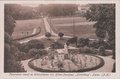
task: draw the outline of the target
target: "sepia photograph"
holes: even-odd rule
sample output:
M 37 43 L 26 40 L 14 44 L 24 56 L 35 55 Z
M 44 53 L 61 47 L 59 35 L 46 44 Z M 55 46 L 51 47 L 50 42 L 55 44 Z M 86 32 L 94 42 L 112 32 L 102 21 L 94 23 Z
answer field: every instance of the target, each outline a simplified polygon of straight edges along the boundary
M 87 3 L 83 4 L 81 3 L 77 4 L 73 3 L 69 4 L 64 3 L 60 4 L 59 3 L 51 4 L 37 4 L 33 3 L 28 4 L 22 3 L 17 3 L 11 4 L 8 3 L 4 4 L 4 73 L 30 72 L 50 72 L 48 73 L 54 72 L 67 73 L 65 72 L 79 73 L 88 72 L 92 73 L 94 72 L 115 73 L 116 71 L 116 47 L 115 41 L 116 41 L 115 37 L 116 29 L 116 4 L 114 3 L 103 3 L 91 4 Z

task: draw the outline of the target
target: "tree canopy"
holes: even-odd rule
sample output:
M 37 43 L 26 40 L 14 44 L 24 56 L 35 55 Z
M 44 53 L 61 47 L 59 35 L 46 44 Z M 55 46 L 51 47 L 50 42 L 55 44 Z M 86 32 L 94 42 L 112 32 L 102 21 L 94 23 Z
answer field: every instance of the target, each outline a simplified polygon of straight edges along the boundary
M 108 33 L 108 38 L 109 36 L 108 40 L 110 44 L 115 44 L 115 4 L 91 4 L 89 9 L 85 15 L 86 19 L 90 21 L 96 21 L 96 24 L 94 26 L 96 29 L 96 35 L 100 38 L 106 39 L 105 38 L 107 34 L 105 33 Z
M 76 12 L 74 11 L 77 11 L 78 7 L 77 9 L 77 5 L 73 4 L 50 4 L 46 5 L 39 5 L 38 9 L 38 13 L 39 11 L 41 15 L 42 12 L 43 15 L 54 16 L 65 16 L 72 15 Z

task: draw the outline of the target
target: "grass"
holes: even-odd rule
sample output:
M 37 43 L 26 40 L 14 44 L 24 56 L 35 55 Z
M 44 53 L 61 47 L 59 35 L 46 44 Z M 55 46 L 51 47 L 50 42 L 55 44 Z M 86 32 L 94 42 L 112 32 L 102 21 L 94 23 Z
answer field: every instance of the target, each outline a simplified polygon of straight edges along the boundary
M 57 33 L 62 32 L 66 35 L 72 36 L 73 34 L 73 25 L 75 26 L 74 30 L 75 29 L 74 33 L 75 32 L 74 34 L 79 37 L 82 38 L 96 38 L 95 32 L 95 28 L 93 28 L 93 24 L 95 23 L 89 22 L 83 17 L 73 17 L 75 18 L 71 17 L 69 17 L 65 18 L 67 17 L 63 17 L 61 18 L 49 18 L 48 20 L 53 30 L 53 31 Z M 74 19 L 74 25 L 73 23 L 73 18 Z
M 55 18 L 51 18 L 52 23 L 55 24 L 61 24 L 68 23 L 72 23 L 73 21 L 77 23 L 80 22 L 86 22 L 87 21 L 86 18 L 82 17 L 61 17 L 57 18 L 53 17 Z
M 43 20 L 41 19 L 32 19 L 30 20 L 16 20 L 16 27 L 14 28 L 13 37 L 14 38 L 18 38 L 27 36 L 32 34 L 34 28 L 41 27 L 45 26 L 44 25 Z

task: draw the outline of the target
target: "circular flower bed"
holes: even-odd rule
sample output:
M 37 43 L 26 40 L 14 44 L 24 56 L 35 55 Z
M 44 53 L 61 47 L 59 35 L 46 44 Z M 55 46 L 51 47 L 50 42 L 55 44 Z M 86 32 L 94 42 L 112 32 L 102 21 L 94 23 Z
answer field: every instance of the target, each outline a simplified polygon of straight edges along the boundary
M 63 49 L 59 49 L 57 50 L 52 50 L 51 49 L 52 53 L 51 52 L 45 56 L 44 56 L 37 58 L 33 58 L 33 59 L 29 61 L 28 65 L 33 69 L 41 72 L 83 72 L 97 69 L 103 66 L 104 64 L 104 60 L 101 58 L 97 56 L 83 54 L 77 53 L 76 54 L 76 49 L 73 49 L 71 50 L 75 50 L 75 54 L 74 51 L 68 53 L 64 53 L 64 50 Z

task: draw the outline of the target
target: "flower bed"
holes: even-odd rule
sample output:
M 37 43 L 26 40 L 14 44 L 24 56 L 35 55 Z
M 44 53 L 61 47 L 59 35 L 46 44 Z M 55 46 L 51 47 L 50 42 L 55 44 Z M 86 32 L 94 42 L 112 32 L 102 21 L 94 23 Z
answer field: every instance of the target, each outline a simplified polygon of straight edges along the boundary
M 38 58 L 33 58 L 33 59 L 29 61 L 28 65 L 33 69 L 37 71 L 44 72 L 83 72 L 97 69 L 103 66 L 104 64 L 104 60 L 101 58 L 97 56 L 83 54 L 75 53 L 71 53 L 70 55 L 70 52 L 67 56 L 63 54 L 63 55 L 60 54 L 56 52 L 52 55 L 55 56 L 51 59 L 49 56 L 49 54 L 41 58 L 42 57 Z M 58 59 L 57 57 L 58 55 Z

